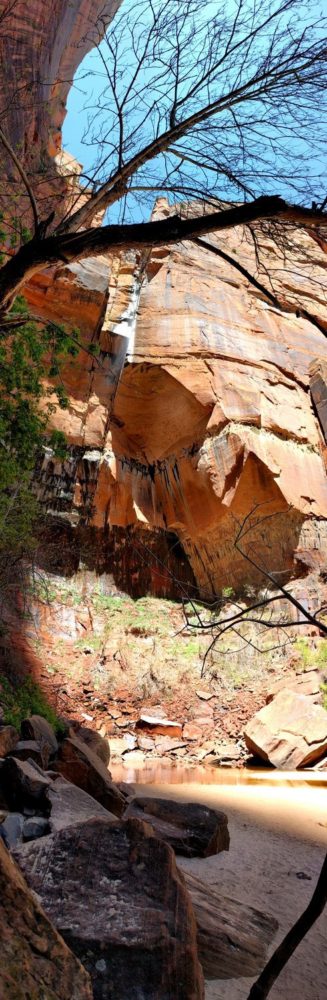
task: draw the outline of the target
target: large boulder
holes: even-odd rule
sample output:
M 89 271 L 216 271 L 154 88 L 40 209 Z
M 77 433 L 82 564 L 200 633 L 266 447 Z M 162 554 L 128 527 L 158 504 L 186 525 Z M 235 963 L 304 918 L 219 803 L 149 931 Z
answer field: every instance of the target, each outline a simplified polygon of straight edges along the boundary
M 12 750 L 10 756 L 15 756 L 16 759 L 23 760 L 31 760 L 38 764 L 38 766 L 45 770 L 48 767 L 50 754 L 49 747 L 46 743 L 40 743 L 33 740 L 19 740 L 13 751 Z
M 278 693 L 272 701 L 257 713 L 247 725 L 244 736 L 247 748 L 254 754 L 278 768 L 287 770 L 301 768 L 312 764 L 327 754 L 327 712 L 321 707 L 313 703 L 311 698 L 284 689 Z
M 106 766 L 93 750 L 89 747 L 77 736 L 70 736 L 64 740 L 60 746 L 56 768 L 61 775 L 89 794 L 108 810 L 117 816 L 121 816 L 125 805 L 125 800 L 112 780 Z
M 51 783 L 47 790 L 46 797 L 49 804 L 49 810 L 51 810 L 49 818 L 49 827 L 51 832 L 57 832 L 60 830 L 95 817 L 109 821 L 116 821 L 117 817 L 104 808 L 102 805 L 80 788 L 72 784 L 63 777 L 59 776 L 56 780 Z
M 8 756 L 2 763 L 0 775 L 1 788 L 8 802 L 11 809 L 16 810 L 24 809 L 26 806 L 31 807 L 38 806 L 42 812 L 45 807 L 45 793 L 50 784 L 50 779 L 33 761 L 29 759 L 25 761 Z
M 89 976 L 78 960 L 71 952 L 42 910 L 34 895 L 27 886 L 22 875 L 0 839 L 0 913 L 1 935 L 0 964 L 1 1000 L 64 1000 L 92 1000 L 93 995 Z
M 321 703 L 322 699 L 321 685 L 322 681 L 322 677 L 320 671 L 311 669 L 292 676 L 285 676 L 274 682 L 269 689 L 266 700 L 267 704 L 273 700 L 279 692 L 286 689 L 295 693 L 304 695 L 311 698 L 315 702 Z
M 267 953 L 278 927 L 277 921 L 271 916 L 248 905 L 225 896 L 216 888 L 202 881 L 189 870 L 185 870 L 184 875 L 187 888 L 191 896 L 196 918 L 199 956 L 206 979 L 220 979 L 255 976 L 261 971 L 267 959 Z
M 52 726 L 44 717 L 36 714 L 35 714 L 22 721 L 21 726 L 21 733 L 23 740 L 34 740 L 42 746 L 46 746 L 49 751 L 49 756 L 54 756 L 57 752 L 58 748 L 58 744 L 56 736 Z
M 136 817 L 150 823 L 156 834 L 171 845 L 177 854 L 188 857 L 207 857 L 229 849 L 229 842 L 228 821 L 225 813 L 219 812 L 199 803 L 185 803 L 167 799 L 160 799 L 148 797 L 135 797 L 130 801 L 124 814 L 124 818 Z
M 81 726 L 78 730 L 77 735 L 103 762 L 108 767 L 110 760 L 110 748 L 108 740 L 99 733 L 85 726 Z
M 95 1000 L 165 1000 L 204 1000 L 202 971 L 197 956 L 195 920 L 191 902 L 169 846 L 153 836 L 152 829 L 138 820 L 110 823 L 96 818 L 20 847 L 15 854 L 29 885 L 38 894 L 47 913 L 68 944 L 90 972 Z

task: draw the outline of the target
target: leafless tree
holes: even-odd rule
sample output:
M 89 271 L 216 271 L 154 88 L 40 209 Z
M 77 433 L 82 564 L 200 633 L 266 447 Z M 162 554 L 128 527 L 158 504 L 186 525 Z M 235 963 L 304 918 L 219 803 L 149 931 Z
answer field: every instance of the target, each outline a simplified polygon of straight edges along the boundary
M 228 7 L 220 0 L 178 0 L 138 0 L 124 5 L 108 29 L 104 19 L 99 18 L 97 74 L 101 74 L 101 91 L 95 106 L 89 97 L 89 127 L 84 141 L 94 147 L 95 163 L 86 176 L 88 190 L 76 191 L 74 210 L 65 215 L 55 202 L 51 213 L 43 219 L 32 181 L 2 124 L 0 137 L 5 163 L 10 157 L 33 216 L 33 236 L 6 260 L 0 271 L 0 305 L 4 311 L 30 276 L 50 264 L 65 263 L 109 250 L 133 248 L 137 251 L 149 246 L 191 239 L 241 226 L 250 227 L 258 254 L 267 225 L 275 242 L 297 244 L 299 231 L 306 230 L 313 239 L 322 241 L 327 230 L 326 193 L 321 177 L 326 135 L 326 20 L 315 2 L 308 12 L 304 0 L 232 0 Z M 149 199 L 160 193 L 194 203 L 189 212 L 179 207 L 166 218 L 134 223 L 135 205 L 148 212 Z M 105 225 L 95 225 L 98 213 L 105 214 Z
M 252 647 L 256 652 L 265 653 L 280 648 L 293 640 L 294 627 L 311 626 L 319 630 L 320 635 L 327 637 L 327 626 L 324 619 L 327 609 L 325 604 L 311 612 L 293 593 L 291 589 L 281 583 L 278 574 L 270 572 L 268 567 L 261 562 L 256 554 L 253 534 L 257 528 L 264 526 L 267 521 L 278 517 L 278 513 L 263 513 L 262 507 L 267 505 L 261 503 L 253 508 L 239 524 L 235 519 L 235 533 L 234 548 L 256 572 L 263 583 L 263 588 L 255 593 L 254 588 L 239 598 L 233 596 L 233 588 L 224 587 L 220 598 L 203 602 L 203 608 L 188 595 L 182 596 L 185 618 L 185 627 L 198 634 L 208 634 L 208 643 L 203 659 L 201 676 L 204 675 L 211 652 L 215 649 L 219 652 L 219 644 L 221 644 L 223 655 L 226 656 L 225 638 L 232 637 L 231 654 Z M 261 644 L 263 636 L 270 632 L 277 634 L 277 639 L 269 646 Z

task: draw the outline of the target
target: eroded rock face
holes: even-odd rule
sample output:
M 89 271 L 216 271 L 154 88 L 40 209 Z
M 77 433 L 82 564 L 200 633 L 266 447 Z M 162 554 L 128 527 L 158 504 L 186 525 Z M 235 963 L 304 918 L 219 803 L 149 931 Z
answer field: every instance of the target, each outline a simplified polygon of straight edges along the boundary
M 0 971 L 2 1000 L 45 1000 L 92 1000 L 93 994 L 89 976 L 52 925 L 26 884 L 19 870 L 0 839 L 0 906 L 1 928 Z
M 90 972 L 96 1000 L 145 1000 L 204 1000 L 202 971 L 197 959 L 196 926 L 191 903 L 170 847 L 152 836 L 151 829 L 136 819 L 111 824 L 100 820 L 91 820 L 18 849 L 17 858 L 29 884 L 39 895 L 47 913 L 76 955 L 80 957 Z
M 59 463 L 47 452 L 38 470 L 40 496 L 55 519 L 90 531 L 86 563 L 94 563 L 94 553 L 109 530 L 108 557 L 103 570 L 136 593 L 150 588 L 125 541 L 132 530 L 146 546 L 150 529 L 158 539 L 150 585 L 159 595 L 174 592 L 175 563 L 162 556 L 167 532 L 181 543 L 182 582 L 194 583 L 203 595 L 218 592 L 226 583 L 236 588 L 262 579 L 235 549 L 236 526 L 257 504 L 276 516 L 253 528 L 248 543 L 264 565 L 269 551 L 269 570 L 282 570 L 283 580 L 304 567 L 314 552 L 318 568 L 326 554 L 326 482 L 321 445 L 325 422 L 326 352 L 324 336 L 314 325 L 286 311 L 282 316 L 246 278 L 202 245 L 180 244 L 172 248 L 154 248 L 150 258 L 140 262 L 133 252 L 86 260 L 37 275 L 25 293 L 36 314 L 77 325 L 87 342 L 99 342 L 101 363 L 83 354 L 65 369 L 64 378 L 71 402 L 68 412 L 55 408 L 54 424 L 65 433 L 72 450 L 67 462 Z M 6 72 L 3 77 L 0 107 L 6 108 L 6 131 L 30 175 L 36 197 L 41 184 L 42 205 L 67 210 L 77 191 L 69 185 L 70 157 L 61 153 L 61 130 L 67 94 L 76 68 L 92 45 L 94 26 L 100 13 L 104 24 L 114 16 L 120 0 L 58 0 L 51 8 L 42 0 L 35 0 L 28 12 L 24 0 L 16 0 L 0 24 L 0 49 Z M 324 251 L 315 244 L 311 263 L 305 263 L 308 237 L 298 235 L 301 273 L 298 277 L 297 254 L 286 261 L 265 235 L 262 249 L 264 282 L 266 264 L 278 294 L 294 306 L 300 284 L 301 304 L 326 324 L 323 298 L 319 292 Z M 239 229 L 222 235 L 222 246 L 253 273 L 256 265 L 252 241 Z M 162 198 L 155 207 L 156 217 L 173 211 Z M 209 238 L 219 249 L 219 238 Z
M 49 195 L 49 206 L 59 212 L 66 208 L 70 197 L 76 198 L 76 188 L 72 187 L 68 179 L 71 168 L 70 158 L 61 153 L 61 129 L 66 110 L 67 95 L 76 69 L 99 35 L 95 26 L 100 13 L 104 24 L 111 20 L 119 6 L 120 0 L 59 0 L 50 5 L 44 0 L 35 0 L 27 7 L 23 0 L 15 0 L 15 2 L 2 5 L 0 28 L 0 58 L 5 70 L 2 74 L 0 94 L 0 107 L 7 135 L 25 166 L 31 181 L 36 199 L 40 198 L 44 219 L 47 206 L 44 198 Z M 14 183 L 18 178 L 9 160 L 6 164 L 6 173 Z M 26 210 L 26 197 L 22 207 Z
M 142 577 L 142 565 L 135 567 L 126 547 L 131 531 L 146 547 L 149 529 L 160 539 L 170 532 L 178 540 L 196 586 L 204 594 L 217 593 L 226 583 L 237 589 L 244 583 L 262 583 L 262 578 L 235 548 L 236 526 L 256 507 L 246 546 L 265 567 L 269 553 L 269 571 L 283 571 L 283 579 L 303 571 L 313 557 L 317 569 L 324 561 L 327 549 L 327 493 L 321 431 L 309 391 L 312 362 L 326 355 L 325 336 L 311 323 L 288 313 L 280 314 L 235 269 L 200 246 L 181 244 L 171 249 L 154 250 L 140 284 L 136 259 L 132 254 L 109 259 L 109 302 L 103 293 L 103 317 L 88 335 L 98 337 L 102 352 L 102 368 L 89 359 L 67 371 L 67 384 L 71 397 L 70 411 L 55 414 L 56 425 L 66 431 L 72 447 L 70 464 L 63 466 L 47 456 L 38 472 L 40 497 L 66 522 L 94 532 L 89 548 L 95 553 L 96 539 L 122 532 L 122 550 L 109 553 L 105 571 L 119 577 L 115 561 L 125 561 L 125 580 L 130 566 L 131 587 Z M 237 232 L 224 235 L 224 246 L 253 270 L 249 243 Z M 297 280 L 294 262 L 287 292 L 289 301 L 295 301 Z M 301 287 L 302 303 L 309 302 L 313 268 Z M 75 288 L 70 267 L 60 271 L 64 287 Z M 99 291 L 89 284 L 88 295 L 100 314 Z M 265 262 L 274 270 L 273 249 L 267 240 Z M 153 556 L 160 587 L 163 558 Z M 52 290 L 48 287 L 45 308 L 51 314 Z M 322 316 L 323 305 L 317 298 L 314 311 Z M 67 318 L 72 321 L 73 299 L 67 307 Z M 279 278 L 281 296 L 287 294 Z M 161 584 L 167 594 L 167 577 Z M 318 261 L 323 252 L 314 248 Z

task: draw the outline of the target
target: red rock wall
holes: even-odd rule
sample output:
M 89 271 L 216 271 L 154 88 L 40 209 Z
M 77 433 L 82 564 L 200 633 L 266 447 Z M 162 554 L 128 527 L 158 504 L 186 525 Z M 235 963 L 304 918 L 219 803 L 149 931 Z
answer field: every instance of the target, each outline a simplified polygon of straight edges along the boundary
M 56 422 L 80 452 L 64 470 L 47 455 L 40 470 L 40 492 L 51 509 L 73 525 L 88 524 L 101 533 L 126 528 L 146 540 L 147 531 L 171 532 L 180 540 L 201 593 L 212 594 L 225 587 L 263 581 L 234 547 L 239 524 L 253 510 L 252 522 L 260 522 L 246 538 L 245 546 L 250 556 L 284 580 L 325 563 L 327 494 L 321 432 L 309 392 L 310 366 L 314 359 L 326 357 L 325 338 L 311 323 L 274 310 L 234 268 L 198 246 L 182 244 L 168 251 L 153 251 L 139 287 L 137 266 L 133 256 L 82 263 L 71 269 L 62 268 L 39 307 L 80 323 L 90 338 L 98 337 L 102 352 L 100 363 L 84 356 L 65 373 L 72 401 L 69 412 L 57 411 Z M 250 248 L 236 232 L 223 241 L 250 267 Z M 104 288 L 106 268 L 110 271 L 108 302 Z M 295 294 L 296 276 L 289 294 Z
M 40 495 L 54 521 L 95 532 L 100 539 L 114 529 L 133 531 L 146 540 L 149 530 L 160 538 L 168 531 L 180 540 L 201 593 L 211 593 L 226 587 L 262 580 L 234 547 L 239 524 L 255 508 L 260 523 L 246 538 L 249 554 L 285 579 L 295 573 L 322 564 L 326 558 L 326 526 L 327 496 L 321 432 L 309 394 L 309 366 L 326 360 L 325 339 L 313 324 L 292 315 L 278 313 L 236 270 L 204 249 L 188 243 L 171 249 L 159 248 L 139 264 L 132 254 L 89 260 L 37 276 L 27 294 L 36 314 L 78 325 L 87 342 L 100 342 L 100 360 L 83 353 L 64 372 L 70 399 L 69 411 L 57 410 L 53 422 L 65 431 L 72 451 L 64 465 L 46 453 L 38 471 Z M 66 97 L 75 69 L 92 44 L 93 25 L 103 6 L 102 0 L 53 0 L 50 6 L 42 0 L 34 0 L 32 8 L 18 0 L 0 23 L 0 48 L 4 69 L 0 99 L 1 122 L 34 178 L 37 194 L 46 202 L 56 189 L 67 195 L 67 181 L 59 177 L 53 155 L 59 151 Z M 321 250 L 302 237 L 297 255 L 284 258 L 264 236 L 260 252 L 278 291 L 294 303 L 299 287 L 302 305 L 321 313 L 324 304 L 319 292 L 325 261 Z M 256 266 L 252 244 L 240 230 L 221 237 L 221 245 L 251 270 Z M 113 16 L 120 0 L 107 0 L 105 18 Z M 161 200 L 155 211 L 168 214 L 167 204 Z M 123 577 L 128 585 L 128 559 Z
M 67 183 L 57 172 L 57 162 L 52 158 L 61 153 L 61 128 L 66 112 L 66 100 L 75 71 L 85 55 L 92 47 L 95 35 L 95 24 L 100 14 L 107 23 L 111 20 L 120 4 L 120 0 L 55 0 L 43 0 L 14 0 L 10 2 L 0 1 L 0 63 L 2 68 L 0 88 L 0 109 L 1 125 L 22 160 L 33 183 L 33 189 L 38 201 L 42 218 L 46 216 L 47 198 L 56 195 L 55 210 L 60 210 L 59 197 L 66 199 L 62 206 L 67 208 Z M 11 163 L 6 160 L 6 173 L 17 179 Z

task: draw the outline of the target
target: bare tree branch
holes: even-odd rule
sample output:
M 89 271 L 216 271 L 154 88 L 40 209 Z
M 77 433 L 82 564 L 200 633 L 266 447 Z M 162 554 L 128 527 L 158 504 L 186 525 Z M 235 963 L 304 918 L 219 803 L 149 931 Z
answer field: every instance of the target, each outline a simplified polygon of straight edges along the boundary
M 285 299 L 281 300 L 265 286 L 238 261 L 215 245 L 203 239 L 195 238 L 193 243 L 208 250 L 228 263 L 246 278 L 278 311 L 296 315 L 297 318 L 302 318 L 313 324 L 326 338 L 327 334 L 327 320 L 325 325 L 319 318 L 309 311 L 297 304 L 293 304 Z
M 277 196 L 263 196 L 252 202 L 197 217 L 182 218 L 177 215 L 147 223 L 106 226 L 71 234 L 55 234 L 42 240 L 36 238 L 21 248 L 0 270 L 0 301 L 2 308 L 7 307 L 22 286 L 31 276 L 50 264 L 63 262 L 67 264 L 87 256 L 97 255 L 116 248 L 125 249 L 134 248 L 139 250 L 156 245 L 167 244 L 190 239 L 206 233 L 222 231 L 260 219 L 275 219 L 296 222 L 303 227 L 310 229 L 326 225 L 327 214 L 297 206 L 289 205 Z
M 34 233 L 37 235 L 39 223 L 39 217 L 38 210 L 33 190 L 30 183 L 23 165 L 16 154 L 0 125 L 0 141 L 6 150 L 13 162 L 26 189 L 31 205 L 34 223 Z

